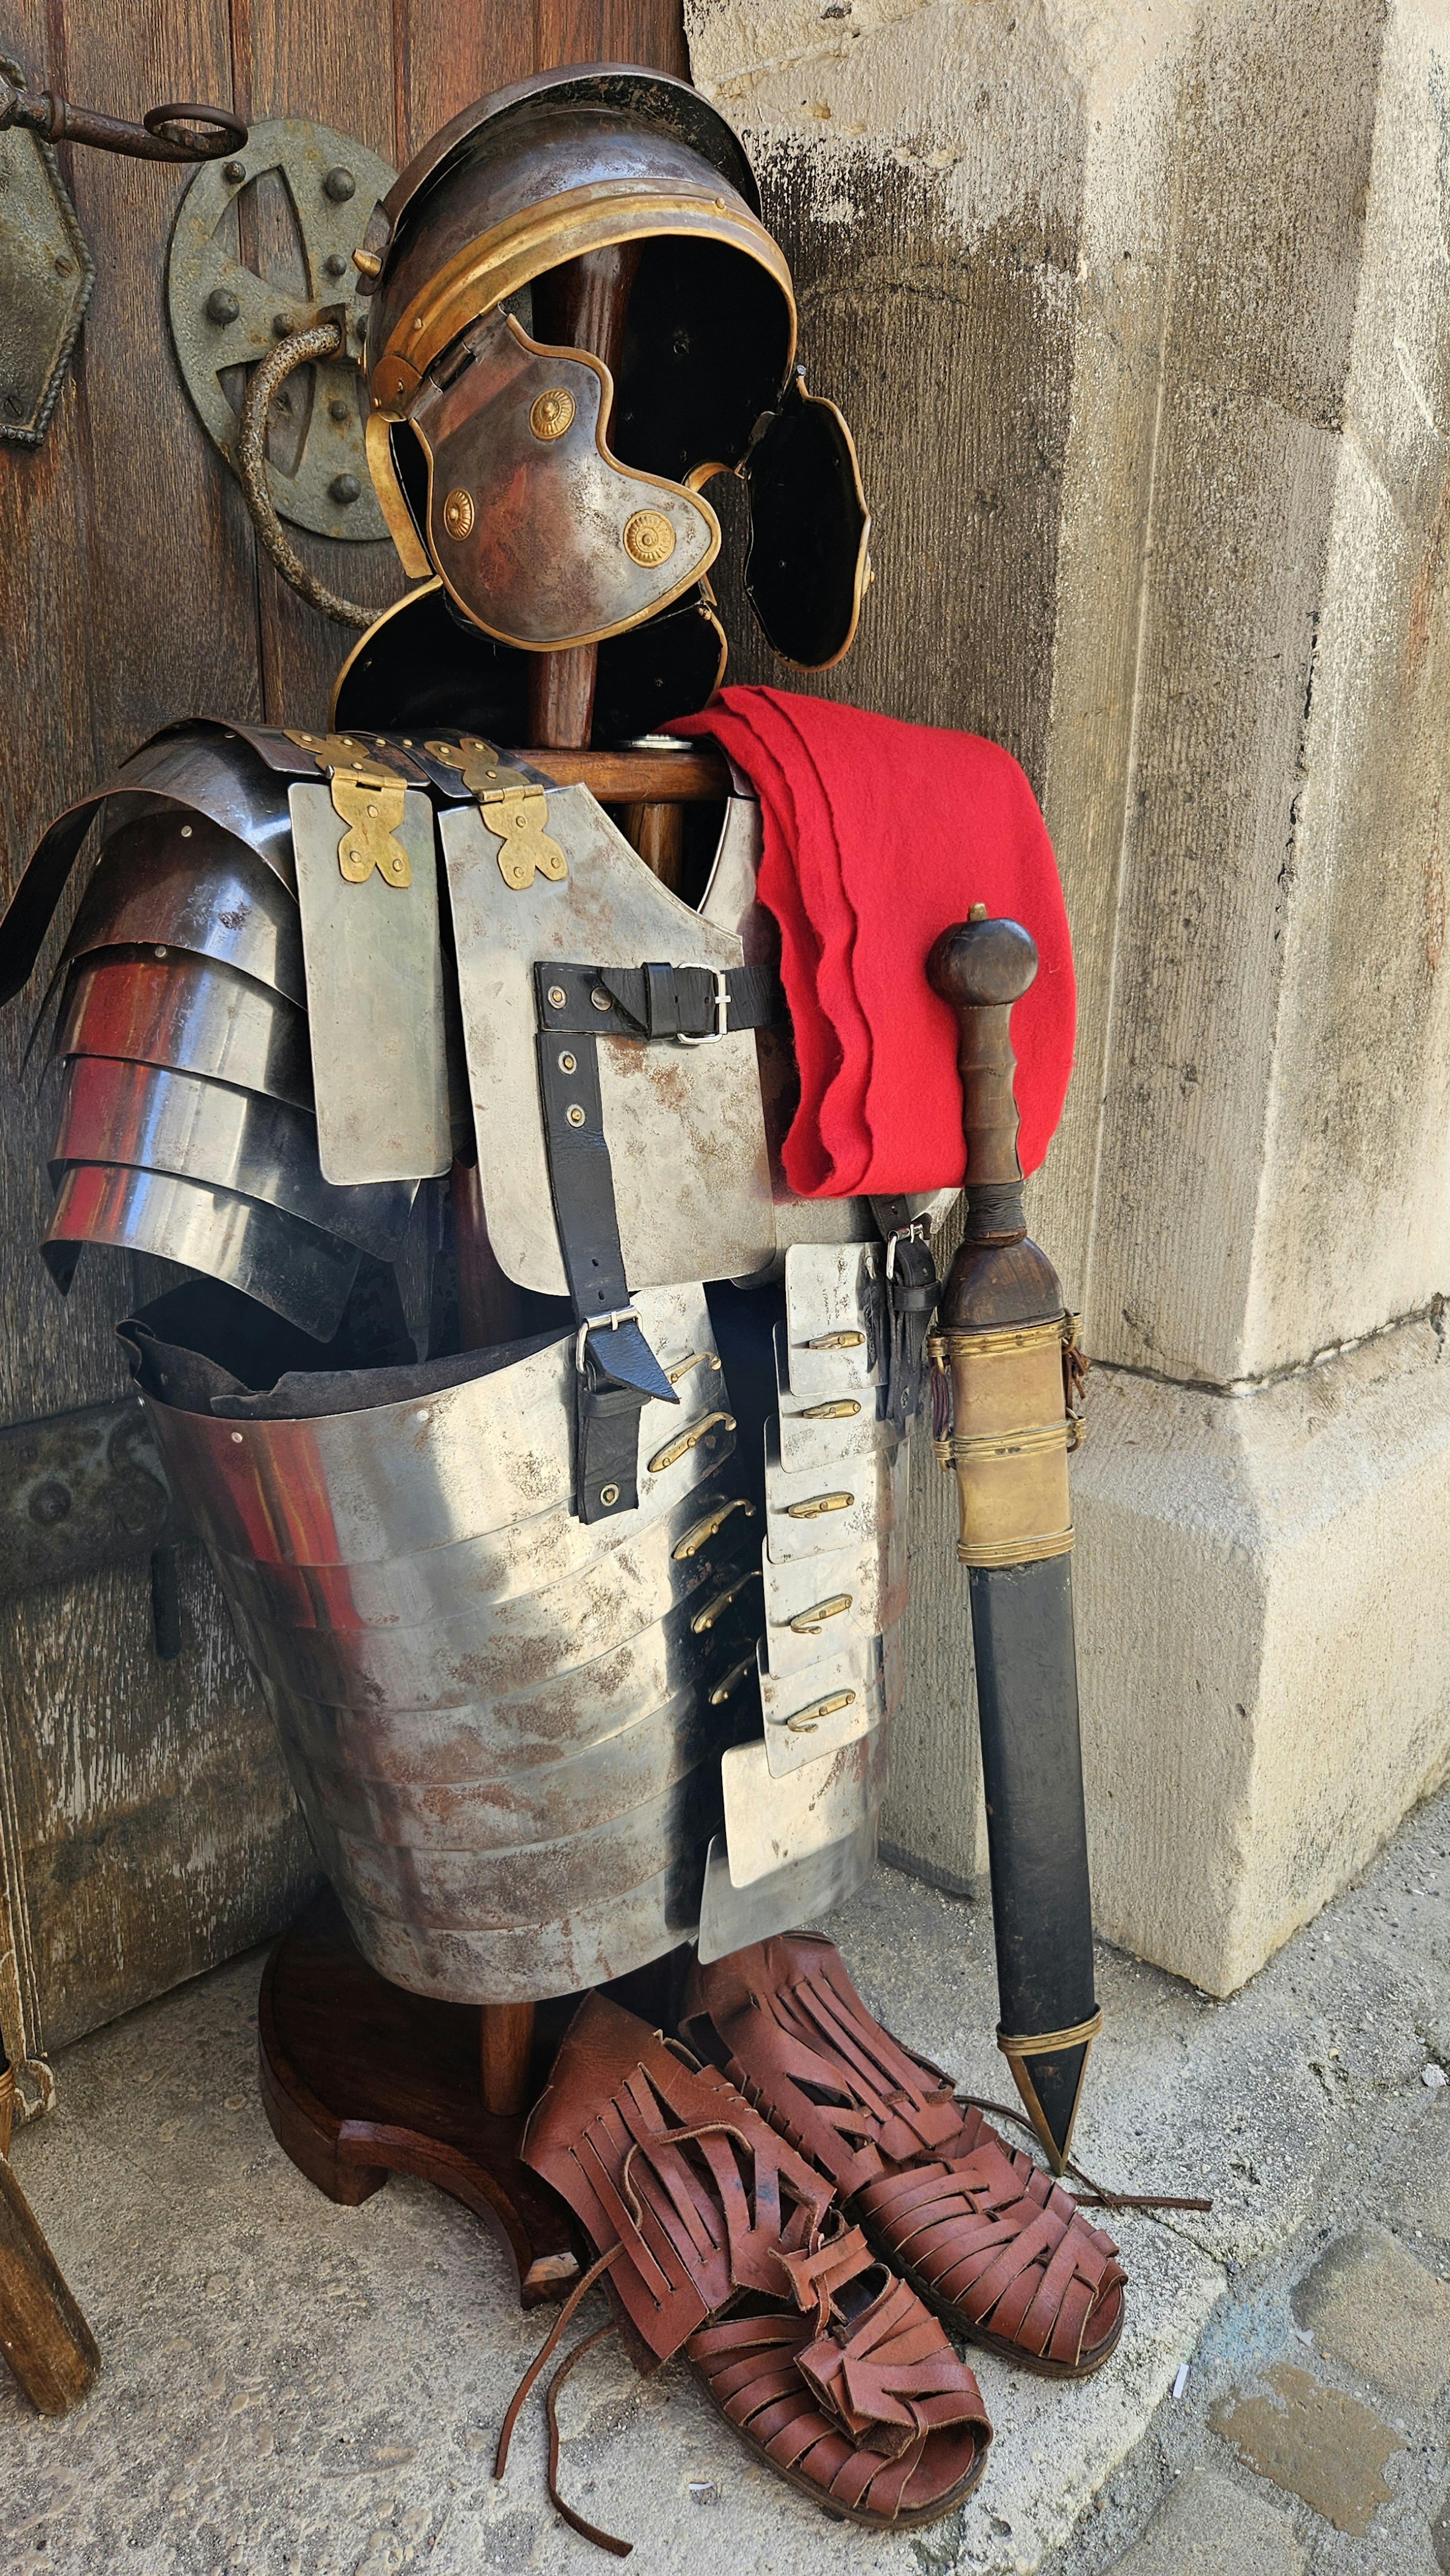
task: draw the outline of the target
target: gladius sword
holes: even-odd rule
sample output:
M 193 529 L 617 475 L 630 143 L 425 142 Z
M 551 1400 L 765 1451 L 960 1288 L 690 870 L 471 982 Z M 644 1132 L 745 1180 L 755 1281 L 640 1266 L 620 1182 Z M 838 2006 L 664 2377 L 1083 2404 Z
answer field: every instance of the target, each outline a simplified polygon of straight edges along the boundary
M 938 1404 L 938 1456 L 957 1473 L 961 1519 L 959 1558 L 967 1569 L 982 1751 L 1003 2053 L 1055 2174 L 1065 2170 L 1090 2047 L 1102 2024 L 1096 2000 L 1071 1585 L 1072 1525 L 1067 1470 L 1077 1372 L 1073 1329 L 1052 1264 L 1025 1233 L 1009 1028 L 1011 1008 L 1037 974 L 1037 950 L 1026 930 L 975 905 L 968 921 L 942 932 L 926 961 L 929 984 L 957 1012 L 966 1155 L 966 1229 L 941 1297 L 930 1352 Z

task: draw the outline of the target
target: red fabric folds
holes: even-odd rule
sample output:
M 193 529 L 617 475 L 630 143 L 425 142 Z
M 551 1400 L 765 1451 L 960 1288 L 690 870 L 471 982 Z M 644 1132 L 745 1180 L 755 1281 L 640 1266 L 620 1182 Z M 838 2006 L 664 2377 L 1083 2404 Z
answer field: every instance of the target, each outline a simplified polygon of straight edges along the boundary
M 801 1076 L 801 1100 L 783 1149 L 788 1185 L 804 1197 L 927 1191 L 962 1181 L 964 1159 L 954 1013 L 929 990 L 923 966 L 934 937 L 979 902 L 1028 928 L 1040 951 L 1038 977 L 1012 1013 L 1022 1170 L 1040 1165 L 1060 1115 L 1073 1059 L 1075 993 L 1068 927 L 1051 845 L 1026 776 L 1005 749 L 973 735 L 904 723 L 811 697 L 764 688 L 731 687 L 700 713 L 671 723 L 673 734 L 714 737 L 752 780 L 763 804 L 764 850 L 758 892 L 781 929 L 781 970 Z

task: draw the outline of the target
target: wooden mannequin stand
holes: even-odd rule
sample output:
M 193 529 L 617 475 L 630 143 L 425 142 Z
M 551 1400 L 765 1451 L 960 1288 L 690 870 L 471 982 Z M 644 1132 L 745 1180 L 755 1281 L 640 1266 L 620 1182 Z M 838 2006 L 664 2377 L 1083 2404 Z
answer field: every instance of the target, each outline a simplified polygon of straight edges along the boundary
M 276 1946 L 265 1973 L 259 2009 L 261 2090 L 272 2130 L 291 2159 L 330 2199 L 356 2206 L 382 2187 L 389 2171 L 418 2173 L 496 2227 L 514 2260 L 524 2307 L 565 2294 L 580 2270 L 572 2224 L 564 2204 L 517 2159 L 525 2117 L 545 2081 L 572 2004 L 470 2006 L 422 1998 L 378 1976 L 362 1959 L 330 1890 L 315 1902 Z M 725 763 L 714 752 L 589 751 L 598 648 L 588 645 L 534 655 L 530 670 L 530 751 L 558 785 L 584 783 L 599 800 L 620 809 L 628 838 L 664 883 L 679 883 L 685 802 L 722 800 L 730 791 Z M 533 331 L 538 339 L 615 362 L 638 244 L 598 251 L 535 282 Z M 495 1260 L 487 1235 L 475 1157 L 455 1162 L 451 1181 L 462 1346 L 480 1349 L 518 1336 L 521 1297 Z M 628 1981 L 633 2007 L 668 2026 L 669 1961 Z

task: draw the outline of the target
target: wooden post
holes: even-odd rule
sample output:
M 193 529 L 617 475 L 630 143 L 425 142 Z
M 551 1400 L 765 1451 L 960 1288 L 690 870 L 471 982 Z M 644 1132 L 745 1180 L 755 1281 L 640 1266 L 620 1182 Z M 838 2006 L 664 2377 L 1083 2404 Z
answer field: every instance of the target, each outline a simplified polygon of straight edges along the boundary
M 19 2383 L 39 2411 L 53 2416 L 65 2413 L 87 2393 L 101 2366 L 100 2351 L 59 2269 L 8 2160 L 14 2092 L 13 2073 L 0 2050 L 0 2349 Z

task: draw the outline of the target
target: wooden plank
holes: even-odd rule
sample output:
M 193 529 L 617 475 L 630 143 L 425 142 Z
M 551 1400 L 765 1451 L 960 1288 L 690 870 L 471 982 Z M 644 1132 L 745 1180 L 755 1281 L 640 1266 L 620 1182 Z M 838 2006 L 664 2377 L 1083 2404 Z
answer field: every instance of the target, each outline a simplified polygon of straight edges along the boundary
M 9 881 L 47 819 L 150 729 L 193 706 L 260 712 L 252 536 L 237 487 L 195 419 L 172 361 L 165 311 L 165 244 L 186 173 L 79 150 L 62 157 L 99 274 L 82 345 L 45 444 L 37 453 L 0 449 L 0 783 Z M 285 1913 L 311 1866 L 270 1728 L 205 1569 L 194 1556 L 186 1572 L 187 1653 L 166 1668 L 152 1654 L 147 1567 L 128 1567 L 8 1606 L 0 1616 L 0 1691 L 5 1705 L 13 1910 L 27 1939 L 43 2037 L 54 2046 L 224 1956 Z M 48 1125 L 18 1064 L 26 1024 L 23 1004 L 0 1027 L 7 1076 L 0 1149 L 0 1419 L 26 1419 L 120 1389 L 127 1379 L 113 1324 L 133 1304 L 131 1266 L 123 1254 L 86 1255 L 69 1301 L 58 1299 L 34 1251 L 48 1207 L 43 1171 Z M 18 0 L 0 0 L 0 41 L 61 92 L 132 118 L 167 96 L 230 101 L 230 31 L 225 0 L 133 0 L 101 14 L 82 0 L 59 0 L 45 16 L 49 45 Z M 64 928 L 59 923 L 32 991 L 40 993 Z
M 252 0 L 234 10 L 235 88 L 251 120 L 298 115 L 332 126 L 397 165 L 392 0 L 349 0 L 345 43 L 339 43 L 339 14 L 332 0 Z M 256 578 L 260 622 L 263 699 L 269 720 L 308 727 L 324 726 L 332 682 L 358 631 L 322 617 L 294 592 L 259 547 Z M 381 609 L 406 587 L 391 542 L 337 542 L 291 527 L 287 535 L 301 559 L 334 590 L 366 606 Z
M 467 0 L 400 0 L 396 62 L 397 96 L 395 114 L 400 160 L 410 159 L 436 131 L 469 104 L 530 75 L 537 62 L 536 11 L 527 0 L 481 0 L 481 5 L 467 5 Z
M 689 78 L 682 9 L 676 0 L 537 0 L 537 62 L 540 69 L 571 62 L 629 62 Z

